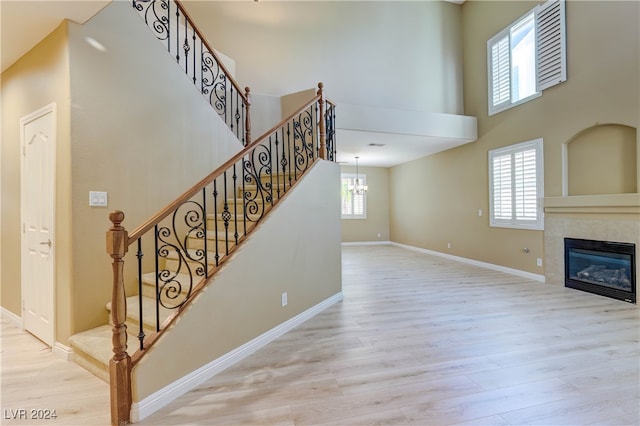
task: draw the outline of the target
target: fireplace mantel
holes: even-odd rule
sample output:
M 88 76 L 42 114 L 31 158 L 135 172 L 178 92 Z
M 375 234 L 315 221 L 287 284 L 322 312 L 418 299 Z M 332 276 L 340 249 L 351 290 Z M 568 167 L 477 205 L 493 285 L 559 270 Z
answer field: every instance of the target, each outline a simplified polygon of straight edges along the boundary
M 576 196 L 550 197 L 544 198 L 544 211 L 551 214 L 558 213 L 583 213 L 587 214 L 591 213 L 610 214 L 640 214 L 640 193 L 629 193 L 627 194 L 582 195 Z

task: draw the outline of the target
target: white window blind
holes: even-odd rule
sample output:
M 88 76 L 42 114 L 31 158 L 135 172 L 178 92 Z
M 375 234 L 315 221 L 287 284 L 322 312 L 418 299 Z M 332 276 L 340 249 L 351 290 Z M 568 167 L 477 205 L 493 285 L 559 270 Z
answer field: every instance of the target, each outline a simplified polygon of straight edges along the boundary
M 344 219 L 366 219 L 366 193 L 362 194 L 353 194 L 350 190 L 350 188 L 354 187 L 356 179 L 359 179 L 360 184 L 366 185 L 366 175 L 362 174 L 358 176 L 354 174 L 341 174 L 341 217 Z
M 564 0 L 551 0 L 536 7 L 487 41 L 488 85 L 488 102 L 489 116 L 540 96 L 543 90 L 566 80 L 566 56 Z
M 534 140 L 490 151 L 489 152 L 490 204 L 490 226 L 511 227 L 535 229 L 543 229 L 543 223 L 541 201 L 543 194 L 542 139 Z

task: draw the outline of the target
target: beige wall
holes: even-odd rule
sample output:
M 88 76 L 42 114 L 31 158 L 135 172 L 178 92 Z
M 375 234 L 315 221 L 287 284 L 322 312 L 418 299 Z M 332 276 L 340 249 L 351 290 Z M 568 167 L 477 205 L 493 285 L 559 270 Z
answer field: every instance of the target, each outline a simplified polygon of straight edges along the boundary
M 71 320 L 70 303 L 71 251 L 70 226 L 71 211 L 69 202 L 71 186 L 70 177 L 70 131 L 69 60 L 67 24 L 63 23 L 49 36 L 2 74 L 2 192 L 2 232 L 1 236 L 2 254 L 1 299 L 2 307 L 21 317 L 21 243 L 20 224 L 21 220 L 20 181 L 20 118 L 52 102 L 57 104 L 57 163 L 55 188 L 57 205 L 54 242 L 57 261 L 55 270 L 56 292 L 56 334 L 69 329 Z
M 462 53 L 460 49 L 460 5 L 442 1 L 267 1 L 263 2 L 227 1 L 184 1 L 185 7 L 207 38 L 236 61 L 238 81 L 248 82 L 253 92 L 279 96 L 313 87 L 320 81 L 324 83 L 327 96 L 336 102 L 406 110 L 455 114 L 462 113 Z
M 69 335 L 106 323 L 108 318 L 105 306 L 111 296 L 110 262 L 105 250 L 105 233 L 109 226 L 108 212 L 116 208 L 126 213 L 125 228 L 132 230 L 242 147 L 237 141 L 131 8 L 129 2 L 113 2 L 83 26 L 72 23 L 65 24 L 2 75 L 3 173 L 2 281 L 3 307 L 20 315 L 20 271 L 19 252 L 14 249 L 20 245 L 19 222 L 20 189 L 18 148 L 19 138 L 18 121 L 20 117 L 54 100 L 58 102 L 59 125 L 58 146 L 56 265 L 56 340 L 66 345 Z M 108 191 L 109 208 L 88 207 L 88 194 L 90 190 Z M 89 37 L 103 45 L 104 49 L 96 49 L 86 42 Z M 127 260 L 132 266 L 134 257 L 130 253 Z M 135 268 L 129 267 L 127 271 L 130 277 Z M 130 280 L 128 286 L 132 289 L 136 281 Z
M 367 197 L 367 219 L 341 219 L 342 235 L 342 242 L 349 242 L 389 241 L 389 205 L 390 201 L 389 196 L 389 168 L 367 167 L 359 167 L 359 174 L 366 174 L 368 188 Z M 341 166 L 341 173 L 355 173 L 357 168 L 349 166 Z
M 631 127 L 618 125 L 598 125 L 583 131 L 567 144 L 567 159 L 566 163 L 568 195 L 587 195 L 633 193 L 637 193 L 637 167 L 636 160 L 637 130 Z
M 465 115 L 478 116 L 478 140 L 474 143 L 392 168 L 390 174 L 390 216 L 391 240 L 543 275 L 545 269 L 536 266 L 536 258 L 543 258 L 543 232 L 491 228 L 488 224 L 488 193 L 487 152 L 491 149 L 537 138 L 544 137 L 544 196 L 562 195 L 562 146 L 583 130 L 599 123 L 616 123 L 638 128 L 639 113 L 639 2 L 567 2 L 568 81 L 543 92 L 539 98 L 491 117 L 487 117 L 487 85 L 486 40 L 532 8 L 538 2 L 502 1 L 466 1 L 462 7 Z M 449 241 L 452 249 L 446 249 Z M 525 247 L 531 251 L 523 253 Z
M 335 163 L 319 160 L 301 180 L 293 191 L 289 192 L 233 257 L 218 273 L 215 278 L 132 371 L 133 401 L 139 402 L 191 372 L 242 345 L 336 294 L 341 291 L 341 259 L 339 225 L 340 202 L 339 183 L 339 168 Z M 281 308 L 281 295 L 284 291 L 288 293 L 288 305 Z M 277 253 L 277 256 L 265 256 L 265 253 Z

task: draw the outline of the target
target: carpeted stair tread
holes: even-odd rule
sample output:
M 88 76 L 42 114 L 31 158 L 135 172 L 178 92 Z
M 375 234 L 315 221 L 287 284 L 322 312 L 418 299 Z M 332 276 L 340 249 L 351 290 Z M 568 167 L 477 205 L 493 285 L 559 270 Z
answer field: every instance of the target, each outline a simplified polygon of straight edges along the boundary
M 153 299 L 155 296 L 156 274 L 154 271 L 149 273 L 143 274 L 142 278 L 144 286 L 143 289 L 143 295 L 148 298 Z M 191 284 L 190 280 L 190 276 L 187 274 L 177 274 L 173 279 L 180 284 L 181 289 L 181 293 L 185 295 L 188 294 L 190 283 L 192 287 L 191 290 L 199 283 L 202 277 L 196 276 Z M 163 283 L 159 282 L 160 287 Z M 136 298 L 136 307 L 138 306 Z M 143 305 L 143 309 L 145 308 Z
M 142 298 L 144 327 L 155 329 L 156 325 L 156 302 L 154 298 L 143 296 Z M 139 324 L 140 317 L 139 306 L 139 300 L 138 295 L 128 297 L 126 300 L 127 306 L 127 322 L 136 323 L 130 324 L 129 328 L 137 329 L 136 324 Z M 159 306 L 159 315 L 160 325 L 175 311 Z M 107 309 L 111 312 L 111 302 L 107 302 Z
M 113 357 L 113 353 L 111 344 L 112 334 L 112 326 L 108 325 L 105 325 L 72 335 L 69 339 L 71 347 L 75 349 L 79 349 L 83 352 L 101 363 L 105 364 L 105 366 L 109 364 L 109 360 Z
M 191 262 L 197 262 L 201 261 L 202 254 L 198 255 L 197 250 L 199 249 L 191 248 L 186 250 L 188 254 L 191 258 L 184 256 L 183 260 Z M 178 260 L 180 256 L 177 251 L 173 250 L 168 252 L 166 257 L 164 257 L 165 259 Z M 210 250 L 207 250 L 207 262 L 210 264 L 215 264 L 215 253 Z M 213 239 L 213 236 L 209 237 L 209 238 Z

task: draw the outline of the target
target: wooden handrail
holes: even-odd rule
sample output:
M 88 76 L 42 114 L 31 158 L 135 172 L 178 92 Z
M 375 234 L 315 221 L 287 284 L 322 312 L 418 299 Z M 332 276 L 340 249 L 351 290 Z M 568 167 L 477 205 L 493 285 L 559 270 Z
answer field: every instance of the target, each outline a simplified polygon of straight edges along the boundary
M 254 148 L 265 140 L 298 114 L 319 100 L 323 96 L 320 92 L 322 83 L 319 83 L 320 93 L 270 129 L 260 137 L 224 163 L 196 184 L 163 209 L 149 219 L 129 234 L 127 246 L 134 242 L 191 198 L 219 176 L 230 167 L 241 159 Z

